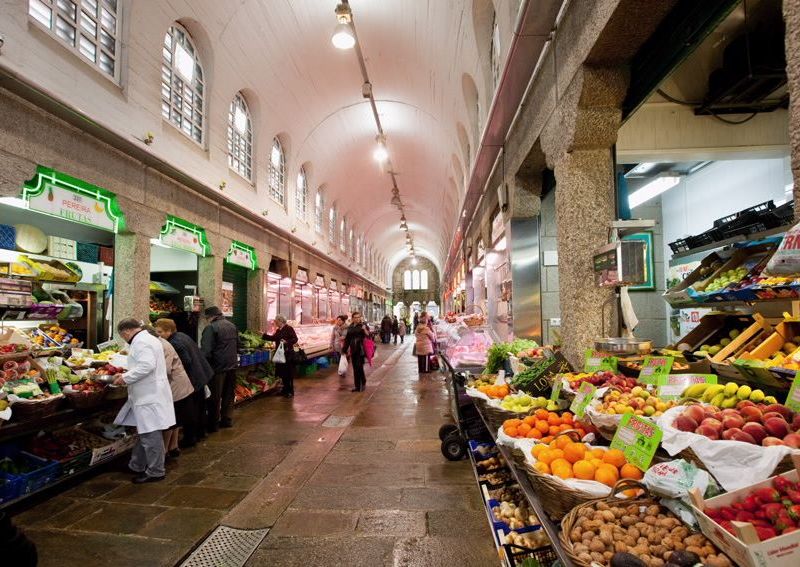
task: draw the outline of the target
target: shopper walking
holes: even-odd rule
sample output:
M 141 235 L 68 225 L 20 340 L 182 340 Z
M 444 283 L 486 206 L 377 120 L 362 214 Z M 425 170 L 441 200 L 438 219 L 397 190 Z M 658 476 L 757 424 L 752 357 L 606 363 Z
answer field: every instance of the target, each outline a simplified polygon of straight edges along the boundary
M 344 340 L 347 330 L 347 323 L 348 315 L 338 315 L 331 333 L 330 346 L 331 350 L 334 354 L 334 361 L 338 363 L 341 356 Z
M 175 417 L 171 391 L 167 375 L 163 347 L 159 340 L 143 330 L 142 322 L 128 317 L 119 323 L 117 329 L 121 337 L 130 345 L 128 359 L 128 371 L 115 377 L 114 385 L 128 385 L 128 398 L 115 419 L 115 424 L 136 427 L 138 435 L 128 466 L 137 476 L 132 479 L 137 484 L 160 481 L 165 478 L 164 458 L 165 458 L 163 431 L 175 425 Z
M 209 387 L 211 391 L 207 406 L 207 431 L 211 433 L 216 432 L 220 426 L 224 428 L 232 427 L 233 407 L 235 396 L 235 369 L 237 364 L 238 344 L 238 331 L 234 324 L 223 317 L 221 310 L 216 306 L 212 306 L 205 309 L 204 314 L 207 324 L 203 331 L 201 339 L 201 349 L 204 356 L 213 369 L 214 375 Z
M 367 332 L 362 321 L 362 315 L 358 312 L 352 312 L 352 323 L 348 328 L 343 347 L 343 352 L 348 358 L 353 371 L 354 381 L 354 387 L 351 392 L 364 392 L 366 381 L 364 370 L 366 355 L 365 342 L 368 337 Z
M 392 324 L 391 331 L 393 338 L 393 344 L 397 345 L 397 341 L 399 333 L 399 322 L 397 316 L 393 316 L 392 320 Z
M 186 421 L 182 423 L 183 437 L 180 443 L 180 448 L 189 448 L 195 446 L 197 441 L 205 436 L 206 418 L 206 400 L 205 393 L 206 387 L 213 378 L 213 370 L 195 341 L 184 333 L 178 332 L 174 320 L 163 318 L 155 322 L 156 331 L 159 336 L 168 340 L 176 352 L 191 382 L 193 389 L 189 411 Z
M 413 329 L 414 327 L 415 331 L 419 323 L 419 312 L 414 312 L 413 321 Z
M 392 322 L 391 318 L 387 314 L 382 319 L 380 327 L 381 337 L 381 341 L 383 344 L 387 344 L 390 342 L 390 338 L 392 330 Z
M 435 334 L 431 328 L 427 325 L 427 316 L 424 312 L 420 315 L 418 324 L 415 330 L 415 348 L 418 361 L 418 371 L 420 375 L 429 372 L 429 357 L 434 351 Z
M 166 456 L 170 458 L 176 458 L 180 455 L 179 438 L 181 428 L 192 420 L 192 396 L 194 389 L 180 358 L 172 345 L 165 338 L 159 337 L 154 327 L 147 326 L 146 330 L 152 335 L 158 338 L 162 345 L 164 353 L 166 371 L 171 391 L 176 424 L 163 432 Z
M 282 395 L 287 398 L 294 398 L 294 388 L 293 384 L 294 376 L 294 347 L 298 342 L 298 338 L 294 329 L 288 324 L 285 316 L 281 315 L 277 315 L 274 320 L 276 330 L 274 334 L 263 334 L 262 339 L 279 344 L 283 344 L 285 358 L 285 362 L 281 363 L 275 363 L 276 373 L 282 382 Z
M 400 339 L 400 343 L 403 344 L 405 335 L 406 335 L 407 331 L 407 325 L 404 319 L 402 317 L 399 321 L 398 326 L 398 335 Z

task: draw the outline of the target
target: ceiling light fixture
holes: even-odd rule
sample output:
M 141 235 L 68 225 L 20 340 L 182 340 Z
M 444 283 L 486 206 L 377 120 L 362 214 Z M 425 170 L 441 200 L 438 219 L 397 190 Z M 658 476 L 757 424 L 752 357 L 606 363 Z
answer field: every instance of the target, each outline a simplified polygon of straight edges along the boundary
M 644 203 L 679 184 L 681 180 L 681 176 L 662 176 L 654 179 L 635 192 L 629 195 L 629 207 L 632 209 Z
M 342 50 L 351 49 L 355 46 L 356 41 L 354 32 L 351 25 L 352 21 L 352 13 L 348 4 L 341 3 L 337 5 L 335 12 L 338 21 L 331 39 L 332 44 L 337 48 Z
M 402 203 L 398 195 L 395 194 L 392 198 L 390 202 L 391 204 L 395 206 L 400 207 L 402 206 Z
M 416 266 L 418 262 L 415 256 L 412 255 L 412 262 L 411 260 L 412 265 Z
M 377 146 L 374 151 L 373 154 L 374 159 L 380 163 L 384 163 L 388 159 L 389 155 L 388 151 L 385 144 L 385 137 L 380 135 L 376 137 Z

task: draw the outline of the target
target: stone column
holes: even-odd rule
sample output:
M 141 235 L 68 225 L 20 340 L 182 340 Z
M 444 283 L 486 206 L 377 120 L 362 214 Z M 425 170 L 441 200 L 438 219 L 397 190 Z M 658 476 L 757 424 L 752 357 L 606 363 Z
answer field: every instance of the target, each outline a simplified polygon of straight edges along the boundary
M 259 331 L 267 329 L 267 284 L 266 277 L 267 271 L 262 268 L 248 271 L 247 290 L 247 327 L 252 330 Z M 266 265 L 269 265 L 268 260 Z
M 610 223 L 616 216 L 613 147 L 621 121 L 620 105 L 625 93 L 627 79 L 624 73 L 615 69 L 583 67 L 569 86 L 542 135 L 542 148 L 555 172 L 561 326 L 565 355 L 572 364 L 581 368 L 584 350 L 593 346 L 593 341 L 604 333 L 614 335 L 611 329 L 611 302 L 607 307 L 603 318 L 603 305 L 613 299 L 613 290 L 594 286 L 592 252 L 608 242 Z
M 207 231 L 207 237 L 211 246 L 212 255 L 204 257 L 198 258 L 198 295 L 204 299 L 205 307 L 214 306 L 220 306 L 222 298 L 223 264 L 226 254 L 230 247 L 232 240 L 228 238 Z
M 785 47 L 787 67 L 788 87 L 790 98 L 788 113 L 789 117 L 789 130 L 791 161 L 791 166 L 794 182 L 795 219 L 800 219 L 800 2 L 796 0 L 788 0 L 783 3 L 783 12 L 786 29 L 785 34 Z
M 138 233 L 116 234 L 115 243 L 115 262 L 113 274 L 114 279 L 113 298 L 113 324 L 115 336 L 117 323 L 123 319 L 130 317 L 134 317 L 145 321 L 149 321 L 149 296 L 151 243 L 149 235 Z
M 36 171 L 36 164 L 19 156 L 0 150 L 0 196 L 5 197 L 19 197 L 22 191 L 24 182 L 30 180 L 34 175 Z

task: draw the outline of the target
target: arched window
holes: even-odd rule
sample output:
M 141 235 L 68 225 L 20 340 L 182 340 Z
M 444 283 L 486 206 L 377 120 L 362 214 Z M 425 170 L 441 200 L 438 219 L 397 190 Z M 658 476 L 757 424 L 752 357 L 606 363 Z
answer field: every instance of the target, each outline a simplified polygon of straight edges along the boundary
M 417 290 L 421 289 L 420 288 L 420 274 L 419 270 L 413 270 L 412 273 L 412 289 Z
M 251 116 L 245 100 L 241 93 L 237 93 L 230 105 L 228 127 L 228 147 L 229 167 L 247 180 L 252 182 L 252 149 L 253 145 Z
M 204 99 L 205 95 L 203 69 L 198 53 L 187 31 L 175 22 L 169 29 L 165 36 L 162 52 L 162 116 L 196 142 L 202 144 L 204 140 Z
M 405 270 L 403 274 L 403 284 L 404 290 L 411 290 L 412 288 L 412 278 L 411 271 L 409 270 Z
M 114 79 L 118 81 L 118 41 L 120 26 L 118 2 L 114 0 L 99 1 L 95 0 L 28 0 L 28 13 L 31 19 L 45 28 L 47 33 L 56 37 L 100 70 Z
M 356 236 L 355 256 L 355 260 L 357 264 L 361 264 L 361 238 L 359 235 L 357 238 Z
M 420 273 L 420 289 L 423 290 L 427 290 L 428 288 L 428 273 L 427 269 L 423 269 Z
M 347 247 L 347 230 L 346 232 L 347 225 L 347 221 L 345 216 L 343 216 L 340 224 L 339 231 L 340 229 L 339 238 L 339 244 L 341 252 L 346 253 Z
M 329 211 L 329 226 L 328 233 L 329 240 L 331 244 L 336 245 L 336 235 L 337 217 L 336 206 L 332 205 Z
M 324 209 L 325 207 L 324 196 L 321 188 L 318 188 L 316 192 L 315 199 L 315 228 L 316 232 L 322 234 L 323 232 Z
M 500 35 L 496 12 L 493 16 L 492 29 L 490 48 L 490 60 L 493 83 L 493 87 L 496 88 L 499 82 L 501 70 L 500 43 Z
M 354 232 L 352 228 L 349 230 L 348 249 L 348 257 L 349 255 L 351 259 L 355 257 Z
M 308 195 L 307 180 L 305 171 L 302 166 L 297 176 L 297 184 L 295 194 L 296 217 L 305 221 L 307 213 L 307 207 Z
M 269 175 L 269 189 L 270 197 L 282 205 L 285 205 L 285 160 L 283 148 L 278 138 L 274 138 L 270 156 L 268 171 Z

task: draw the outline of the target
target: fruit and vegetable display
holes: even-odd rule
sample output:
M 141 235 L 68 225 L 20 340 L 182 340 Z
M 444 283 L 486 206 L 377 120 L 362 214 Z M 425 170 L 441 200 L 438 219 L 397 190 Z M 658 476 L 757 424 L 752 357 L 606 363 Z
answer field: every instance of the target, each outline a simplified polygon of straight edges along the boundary
M 716 355 L 725 347 L 731 344 L 731 342 L 739 337 L 744 329 L 731 329 L 727 334 L 727 336 L 723 336 L 714 344 L 702 344 L 697 350 L 692 353 L 695 357 L 702 358 Z M 681 343 L 676 347 L 681 351 L 687 352 L 691 350 L 691 346 L 685 343 Z
M 520 352 L 529 350 L 538 347 L 537 342 L 527 339 L 516 339 L 510 342 L 498 342 L 491 345 L 488 349 L 484 372 L 486 374 L 494 374 L 503 368 L 505 362 L 509 354 L 518 355 Z
M 603 414 L 620 415 L 631 413 L 635 415 L 656 418 L 661 416 L 664 412 L 678 404 L 677 400 L 662 400 L 642 386 L 636 386 L 626 393 L 616 389 L 610 389 L 594 409 Z
M 27 345 L 19 343 L 9 343 L 0 345 L 0 355 L 17 354 L 27 352 L 29 349 Z
M 506 384 L 498 385 L 490 384 L 478 386 L 477 390 L 483 393 L 487 396 L 491 398 L 502 399 L 509 395 L 511 391 L 510 387 Z
M 725 271 L 720 274 L 713 280 L 706 285 L 703 291 L 708 292 L 718 291 L 726 287 L 731 284 L 738 283 L 748 275 L 749 271 L 745 266 L 739 266 L 739 267 Z
M 495 520 L 507 524 L 509 528 L 515 530 L 539 524 L 538 519 L 530 510 L 524 499 L 520 501 L 502 501 L 492 508 L 492 513 Z
M 501 403 L 501 407 L 506 410 L 517 413 L 527 413 L 534 409 L 543 408 L 554 411 L 558 408 L 557 404 L 544 397 L 533 397 L 525 393 L 509 394 L 503 398 Z
M 504 434 L 513 438 L 524 438 L 537 440 L 544 444 L 552 442 L 556 436 L 567 431 L 575 431 L 579 438 L 584 438 L 589 431 L 587 426 L 574 418 L 570 412 L 556 413 L 544 409 L 540 409 L 522 419 L 515 418 L 504 421 L 501 427 Z
M 613 387 L 623 392 L 628 392 L 638 385 L 637 379 L 633 378 L 609 371 L 600 371 L 592 373 L 566 373 L 561 375 L 561 378 L 567 380 L 571 389 L 577 391 L 582 383 L 586 382 L 596 387 Z
M 158 298 L 154 296 L 151 296 L 149 302 L 149 307 L 151 315 L 173 314 L 182 311 L 175 303 L 172 299 Z
M 534 461 L 533 468 L 543 474 L 555 476 L 563 480 L 574 479 L 595 481 L 612 488 L 620 479 L 630 479 L 639 480 L 643 478 L 643 472 L 628 462 L 622 450 L 603 447 L 594 447 L 585 443 L 572 441 L 568 436 L 561 436 L 548 443 L 535 444 L 531 450 L 531 455 Z
M 239 333 L 240 348 L 246 351 L 252 351 L 264 347 L 265 342 L 262 338 L 262 335 L 253 331 L 247 330 Z

